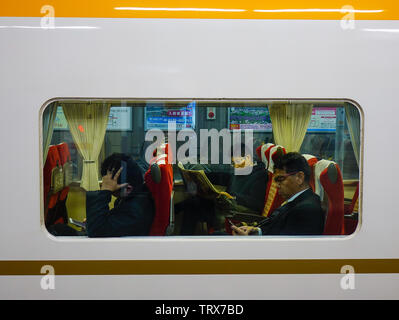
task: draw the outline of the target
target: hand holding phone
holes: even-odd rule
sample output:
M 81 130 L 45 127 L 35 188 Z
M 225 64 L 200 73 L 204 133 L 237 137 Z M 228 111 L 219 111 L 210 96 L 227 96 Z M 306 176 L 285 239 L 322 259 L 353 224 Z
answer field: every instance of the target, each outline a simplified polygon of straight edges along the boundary
M 245 236 L 246 235 L 256 235 L 258 234 L 257 229 L 258 231 L 258 228 L 249 226 L 245 226 L 237 227 L 236 225 L 232 224 L 231 224 L 233 235 Z
M 123 188 L 127 186 L 127 183 L 123 182 L 124 179 L 126 182 L 126 164 L 124 170 L 123 163 L 119 170 L 115 173 L 115 169 L 109 169 L 108 168 L 107 173 L 104 177 L 103 175 L 102 181 L 101 190 L 107 190 L 113 192 Z M 121 178 L 122 182 L 121 184 L 118 184 L 118 179 L 121 174 L 121 173 L 125 172 L 124 173 Z

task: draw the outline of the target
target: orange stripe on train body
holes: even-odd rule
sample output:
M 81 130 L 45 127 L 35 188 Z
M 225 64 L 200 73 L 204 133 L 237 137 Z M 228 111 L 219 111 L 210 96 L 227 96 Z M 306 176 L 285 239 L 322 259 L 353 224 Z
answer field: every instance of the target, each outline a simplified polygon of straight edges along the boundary
M 386 273 L 399 274 L 399 259 L 343 259 L 281 260 L 214 260 L 209 260 L 50 260 L 42 261 L 38 260 L 0 261 L 0 276 L 10 276 L 41 275 L 42 266 L 49 266 L 53 267 L 56 275 L 193 275 L 216 274 L 241 275 L 246 274 L 336 274 L 342 273 L 342 267 L 351 266 L 357 274 Z
M 395 0 L 328 0 L 324 1 L 314 0 L 288 0 L 275 2 L 258 0 L 241 1 L 233 0 L 150 0 L 145 1 L 117 0 L 53 0 L 49 1 L 37 0 L 3 0 L 0 6 L 0 17 L 43 17 L 46 13 L 46 5 L 54 7 L 55 17 L 86 18 L 169 18 L 204 19 L 296 19 L 325 20 L 340 20 L 346 15 L 351 14 L 354 20 L 399 20 L 399 2 Z

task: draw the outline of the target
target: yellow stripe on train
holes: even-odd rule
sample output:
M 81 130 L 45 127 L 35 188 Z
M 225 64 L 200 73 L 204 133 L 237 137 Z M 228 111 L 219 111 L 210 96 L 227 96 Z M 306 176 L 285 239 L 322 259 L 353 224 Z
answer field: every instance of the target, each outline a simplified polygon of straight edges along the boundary
M 178 18 L 201 19 L 296 19 L 325 20 L 340 20 L 346 18 L 356 20 L 399 20 L 399 2 L 392 0 L 355 0 L 351 1 L 333 0 L 324 1 L 312 0 L 289 0 L 276 2 L 256 0 L 250 0 L 245 2 L 234 0 L 217 0 L 213 1 L 207 0 L 157 0 L 141 1 L 113 0 L 52 0 L 47 6 L 44 1 L 32 0 L 5 0 L 0 3 L 0 17 L 42 17 L 48 14 L 52 14 L 56 17 L 85 18 Z

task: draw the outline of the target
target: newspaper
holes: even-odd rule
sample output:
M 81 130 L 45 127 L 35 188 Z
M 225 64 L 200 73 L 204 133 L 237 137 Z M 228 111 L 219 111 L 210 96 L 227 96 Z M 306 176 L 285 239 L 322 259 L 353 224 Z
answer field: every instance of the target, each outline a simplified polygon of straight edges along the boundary
M 188 192 L 193 195 L 196 195 L 202 198 L 210 199 L 214 199 L 218 197 L 222 194 L 224 194 L 232 198 L 231 196 L 215 187 L 210 181 L 203 170 L 191 170 L 185 169 L 179 161 L 178 166 L 181 173 L 183 180 Z

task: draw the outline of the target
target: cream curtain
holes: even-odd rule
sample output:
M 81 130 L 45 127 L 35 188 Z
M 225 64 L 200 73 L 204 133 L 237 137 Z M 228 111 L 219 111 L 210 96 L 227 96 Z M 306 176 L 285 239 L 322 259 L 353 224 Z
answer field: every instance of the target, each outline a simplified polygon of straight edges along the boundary
M 44 111 L 43 116 L 43 163 L 44 165 L 46 161 L 49 148 L 52 138 L 56 116 L 58 106 L 57 103 L 53 103 L 47 107 Z
M 98 158 L 104 139 L 107 126 L 110 109 L 110 104 L 104 103 L 65 103 L 61 104 L 74 141 L 83 159 L 83 166 L 81 182 L 81 187 L 88 191 L 94 191 L 99 189 L 98 164 Z
M 278 104 L 276 105 L 269 105 L 269 110 L 272 123 L 274 139 L 275 139 L 275 144 L 283 146 L 287 152 L 299 152 L 301 146 L 303 142 L 311 117 L 313 105 L 309 104 Z
M 358 166 L 359 164 L 360 142 L 360 114 L 356 107 L 353 106 L 349 104 L 345 104 L 345 114 L 348 126 L 348 128 L 352 145 L 356 159 Z

